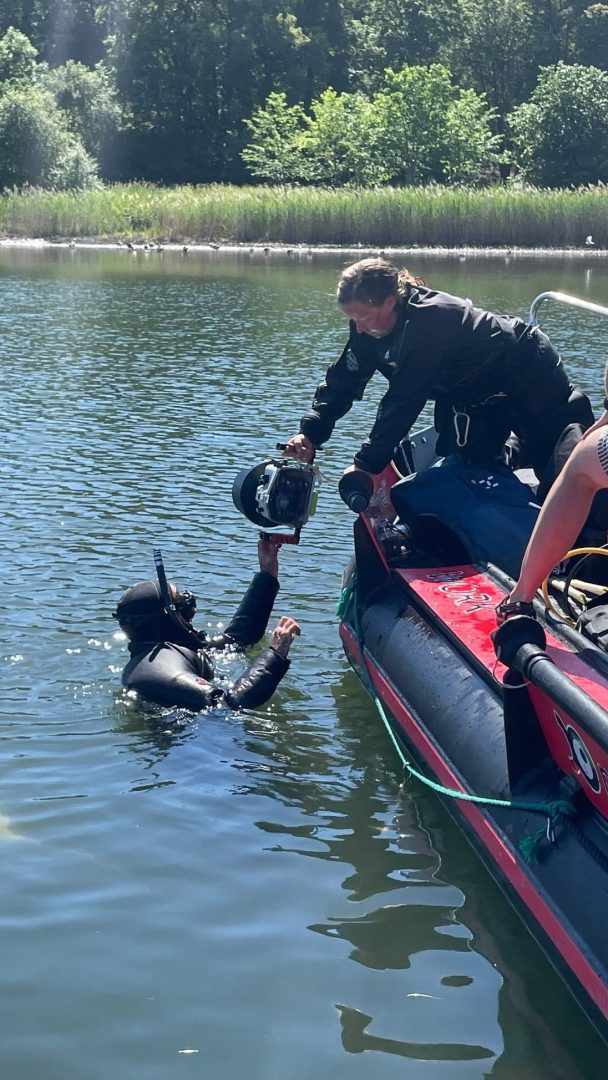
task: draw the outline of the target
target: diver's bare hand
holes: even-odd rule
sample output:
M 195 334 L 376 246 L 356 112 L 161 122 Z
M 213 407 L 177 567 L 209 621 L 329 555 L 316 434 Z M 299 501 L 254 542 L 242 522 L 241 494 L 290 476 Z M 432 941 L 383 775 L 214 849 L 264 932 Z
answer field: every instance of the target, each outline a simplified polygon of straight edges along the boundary
M 258 554 L 260 570 L 265 571 L 277 579 L 278 576 L 278 545 L 269 540 L 260 539 L 258 543 Z
M 300 626 L 295 620 L 290 617 L 283 616 L 279 620 L 272 633 L 271 642 L 271 646 L 282 656 L 286 658 L 290 647 L 295 637 L 300 636 L 301 632 Z
M 298 434 L 292 438 L 286 443 L 284 452 L 285 456 L 291 456 L 309 462 L 313 462 L 315 455 L 315 447 L 311 440 L 303 434 Z

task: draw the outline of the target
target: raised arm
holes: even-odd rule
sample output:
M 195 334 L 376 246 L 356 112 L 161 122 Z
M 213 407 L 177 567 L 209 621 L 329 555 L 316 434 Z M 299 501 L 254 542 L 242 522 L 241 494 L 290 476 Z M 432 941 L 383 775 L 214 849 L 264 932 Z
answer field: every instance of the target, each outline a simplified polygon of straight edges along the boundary
M 574 544 L 587 518 L 595 494 L 599 489 L 608 488 L 608 425 L 587 433 L 583 441 L 576 447 L 551 489 L 542 507 L 525 553 L 519 578 L 508 599 L 509 603 L 530 602 L 544 579 Z
M 279 588 L 278 575 L 278 548 L 268 541 L 260 540 L 258 544 L 258 555 L 260 570 L 255 575 L 237 611 L 222 634 L 207 640 L 206 644 L 208 648 L 220 649 L 230 645 L 245 649 L 259 641 L 265 632 Z

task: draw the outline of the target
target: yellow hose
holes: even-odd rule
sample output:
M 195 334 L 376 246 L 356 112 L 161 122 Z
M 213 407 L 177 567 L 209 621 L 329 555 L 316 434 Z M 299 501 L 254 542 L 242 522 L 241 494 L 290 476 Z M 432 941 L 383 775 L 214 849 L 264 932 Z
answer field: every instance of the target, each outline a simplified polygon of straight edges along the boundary
M 566 616 L 555 607 L 552 602 L 548 591 L 550 574 L 542 582 L 541 588 L 544 600 L 548 610 L 558 618 L 572 625 L 575 625 L 574 621 Z M 596 547 L 581 547 L 570 550 L 566 553 L 561 561 L 580 555 L 593 554 L 608 556 L 608 549 Z

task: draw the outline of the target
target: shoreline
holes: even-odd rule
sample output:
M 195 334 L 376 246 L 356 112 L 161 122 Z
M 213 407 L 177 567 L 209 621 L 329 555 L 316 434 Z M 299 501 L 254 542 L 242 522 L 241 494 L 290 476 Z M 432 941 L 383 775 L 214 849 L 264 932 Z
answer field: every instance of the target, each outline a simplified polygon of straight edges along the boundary
M 291 257 L 341 254 L 364 257 L 374 256 L 387 257 L 405 255 L 512 258 L 604 258 L 608 256 L 608 248 L 585 246 L 578 248 L 518 247 L 477 247 L 464 245 L 456 247 L 417 245 L 378 246 L 357 244 L 348 245 L 283 244 L 278 242 L 256 243 L 163 242 L 158 244 L 146 239 L 138 239 L 131 241 L 88 238 L 76 238 L 69 241 L 38 238 L 0 237 L 0 249 L 49 250 L 122 250 L 135 254 L 161 254 L 165 252 L 183 254 L 216 254 L 220 253 L 262 255 L 268 257 L 274 255 L 285 255 Z
M 137 183 L 120 184 L 84 192 L 31 191 L 7 194 L 0 201 L 0 236 L 7 247 L 137 248 L 198 253 L 220 251 L 237 259 L 243 254 L 289 256 L 305 253 L 320 258 L 351 257 L 384 252 L 390 257 L 514 257 L 518 259 L 559 258 L 572 261 L 593 255 L 594 260 L 608 255 L 608 188 L 566 190 L 503 188 L 465 189 L 430 186 L 415 188 L 326 189 L 266 185 L 241 187 L 221 185 L 180 186 L 166 189 Z

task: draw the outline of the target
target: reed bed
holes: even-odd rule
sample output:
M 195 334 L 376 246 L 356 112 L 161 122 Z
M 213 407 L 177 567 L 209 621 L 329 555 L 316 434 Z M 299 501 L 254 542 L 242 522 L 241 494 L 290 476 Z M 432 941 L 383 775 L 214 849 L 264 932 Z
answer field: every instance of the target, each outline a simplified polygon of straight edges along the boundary
M 429 246 L 438 247 L 505 247 L 581 248 L 590 234 L 597 248 L 608 249 L 608 188 L 602 186 L 565 190 L 547 190 L 498 186 L 485 189 L 449 188 L 432 185 L 411 188 L 331 189 L 267 186 L 240 187 L 224 185 L 186 186 L 170 189 L 138 183 L 105 186 L 88 192 L 53 192 L 33 190 L 3 194 L 0 198 L 0 229 L 5 236 L 27 238 L 113 240 L 248 244 L 263 243 L 389 247 Z

